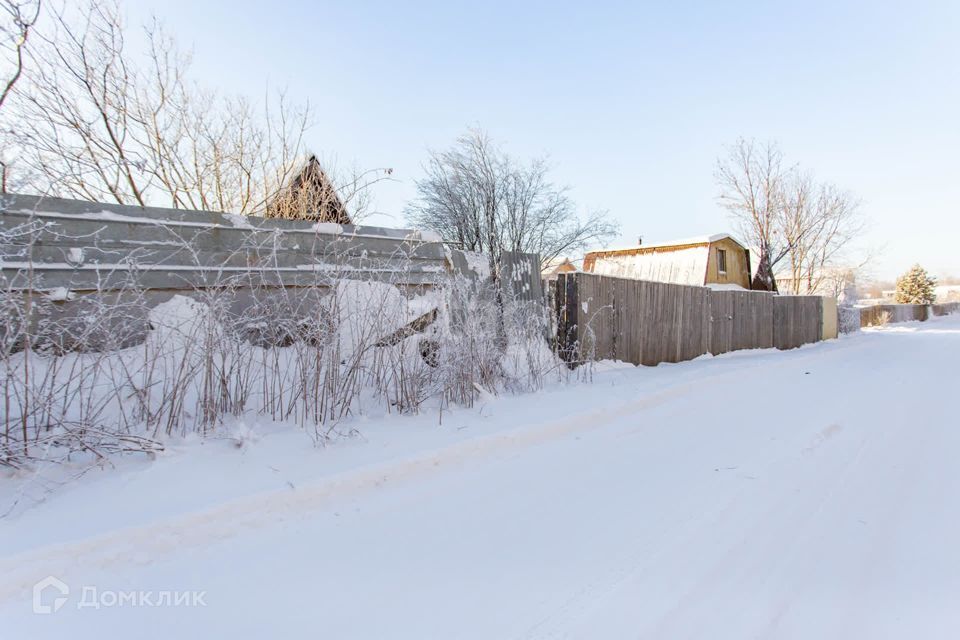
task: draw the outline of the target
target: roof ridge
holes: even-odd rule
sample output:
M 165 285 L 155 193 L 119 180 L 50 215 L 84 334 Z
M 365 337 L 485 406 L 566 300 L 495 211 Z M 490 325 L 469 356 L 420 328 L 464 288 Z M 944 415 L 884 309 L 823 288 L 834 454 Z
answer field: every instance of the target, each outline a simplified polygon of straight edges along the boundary
M 699 236 L 671 241 L 611 248 L 601 249 L 589 252 L 594 254 L 601 253 L 623 252 L 672 247 L 677 248 L 707 244 L 725 239 L 730 239 L 742 247 L 747 247 L 729 233 L 720 233 L 709 235 Z

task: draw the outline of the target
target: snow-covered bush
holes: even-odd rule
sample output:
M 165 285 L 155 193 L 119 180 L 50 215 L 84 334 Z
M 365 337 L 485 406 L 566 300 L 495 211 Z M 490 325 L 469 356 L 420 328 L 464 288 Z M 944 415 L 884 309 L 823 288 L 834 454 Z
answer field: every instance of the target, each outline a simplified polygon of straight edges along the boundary
M 839 305 L 843 306 L 854 307 L 859 301 L 859 291 L 855 283 L 851 280 L 846 280 L 837 298 Z
M 839 332 L 845 334 L 854 333 L 860 330 L 861 326 L 861 312 L 856 306 L 859 300 L 859 292 L 854 282 L 847 280 L 838 296 L 838 312 Z
M 10 321 L 2 336 L 0 368 L 3 384 L 4 419 L 0 439 L 0 466 L 23 467 L 39 459 L 60 460 L 81 456 L 100 460 L 124 451 L 156 452 L 169 438 L 230 432 L 231 426 L 260 418 L 298 426 L 322 443 L 334 435 L 350 415 L 378 411 L 413 413 L 427 407 L 471 406 L 479 395 L 539 389 L 547 375 L 562 376 L 566 370 L 547 346 L 548 313 L 542 304 L 509 299 L 490 280 L 451 277 L 438 286 L 409 288 L 378 279 L 355 279 L 358 273 L 330 269 L 318 275 L 315 284 L 288 290 L 250 280 L 250 276 L 219 278 L 216 283 L 156 304 L 134 281 L 121 291 L 102 292 L 69 302 L 85 310 L 79 315 L 65 315 L 58 303 L 7 288 L 0 299 Z
M 861 310 L 855 306 L 843 304 L 838 307 L 839 332 L 845 334 L 854 333 L 859 331 L 861 327 Z

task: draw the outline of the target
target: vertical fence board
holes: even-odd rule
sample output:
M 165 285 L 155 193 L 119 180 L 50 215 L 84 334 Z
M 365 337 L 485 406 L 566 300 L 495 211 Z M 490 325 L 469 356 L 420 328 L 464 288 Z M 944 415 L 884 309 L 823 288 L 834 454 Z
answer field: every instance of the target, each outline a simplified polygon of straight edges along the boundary
M 884 304 L 860 308 L 860 327 L 878 326 L 889 323 L 896 323 L 914 321 L 926 321 L 932 316 L 942 316 L 960 312 L 960 303 L 954 302 L 929 305 L 911 304 Z
M 706 353 L 719 354 L 742 349 L 771 348 L 789 349 L 823 339 L 823 299 L 815 296 L 778 296 L 763 292 L 737 291 L 713 291 L 707 288 L 580 273 L 560 275 L 557 306 L 559 327 L 576 325 L 577 358 L 616 359 L 637 364 L 649 365 L 690 360 Z
M 773 330 L 774 346 L 779 349 L 791 349 L 809 343 L 818 341 L 822 339 L 822 326 L 823 320 L 822 299 L 817 296 L 775 296 L 773 300 L 774 316 Z

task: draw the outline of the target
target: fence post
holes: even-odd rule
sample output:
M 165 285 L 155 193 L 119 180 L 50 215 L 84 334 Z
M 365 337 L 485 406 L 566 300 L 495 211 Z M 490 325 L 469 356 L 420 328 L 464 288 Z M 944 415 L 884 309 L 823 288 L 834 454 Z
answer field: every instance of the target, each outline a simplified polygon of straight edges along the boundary
M 557 338 L 557 344 L 560 357 L 572 367 L 576 365 L 577 338 L 578 334 L 577 278 L 577 273 L 565 273 L 558 276 L 556 287 L 556 308 L 558 333 Z

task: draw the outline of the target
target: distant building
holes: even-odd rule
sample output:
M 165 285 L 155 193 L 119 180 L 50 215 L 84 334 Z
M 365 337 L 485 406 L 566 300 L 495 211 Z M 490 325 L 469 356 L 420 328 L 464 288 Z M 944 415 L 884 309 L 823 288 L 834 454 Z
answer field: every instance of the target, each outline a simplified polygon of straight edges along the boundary
M 856 274 L 854 269 L 849 267 L 827 267 L 803 273 L 796 277 L 787 265 L 777 264 L 775 277 L 778 291 L 782 294 L 807 295 L 818 295 L 839 298 L 841 294 L 846 291 L 848 296 L 856 291 Z
M 936 297 L 935 302 L 937 303 L 960 302 L 960 285 L 936 285 L 934 288 L 934 293 Z M 890 303 L 895 302 L 896 296 L 896 289 L 882 290 L 881 295 L 880 302 L 885 302 Z
M 339 195 L 315 156 L 311 156 L 304 165 L 276 195 L 268 204 L 264 216 L 268 218 L 282 218 L 341 224 L 351 224 L 351 220 Z
M 960 285 L 936 285 L 934 288 L 937 303 L 960 302 Z
M 618 249 L 590 252 L 585 256 L 583 270 L 589 273 L 679 284 L 749 289 L 751 272 L 749 251 L 728 233 L 697 238 Z
M 543 267 L 541 271 L 541 278 L 545 280 L 555 280 L 560 273 L 577 272 L 576 266 L 567 257 L 557 257 L 547 262 Z

